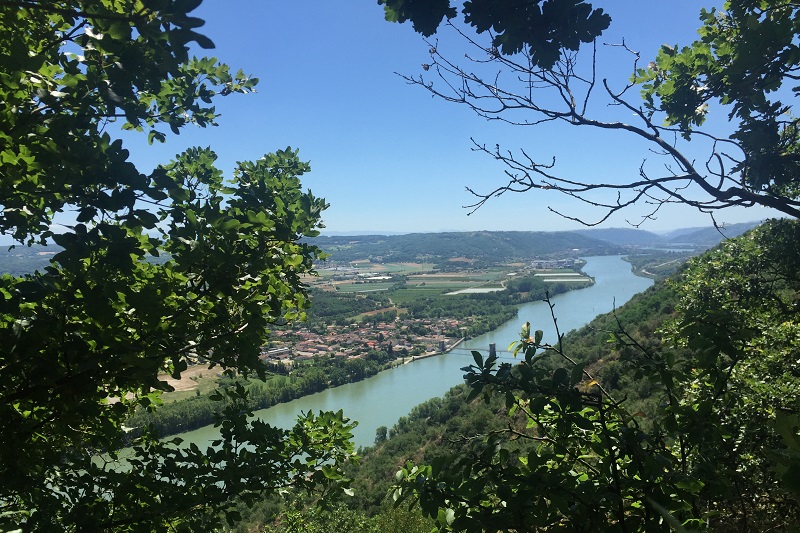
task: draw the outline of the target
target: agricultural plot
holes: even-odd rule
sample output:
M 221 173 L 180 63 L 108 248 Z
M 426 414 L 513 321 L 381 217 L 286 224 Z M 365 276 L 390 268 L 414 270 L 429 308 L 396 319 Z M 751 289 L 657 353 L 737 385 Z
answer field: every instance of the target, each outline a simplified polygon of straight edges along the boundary
M 404 288 L 392 291 L 391 296 L 391 301 L 397 306 L 401 307 L 409 304 L 421 299 L 427 298 L 441 294 L 445 291 L 433 289 L 420 288 L 414 287 L 416 288 Z
M 381 272 L 405 275 L 432 271 L 434 267 L 434 263 L 387 263 L 383 264 L 371 264 L 375 272 Z
M 396 283 L 381 281 L 383 282 L 353 283 L 343 283 L 335 285 L 336 289 L 340 292 L 347 293 L 356 293 L 367 292 L 386 291 L 393 287 Z
M 421 294 L 457 294 L 491 292 L 503 290 L 506 281 L 525 274 L 525 267 L 511 272 L 508 266 L 490 268 L 466 272 L 439 272 L 433 270 L 434 265 L 430 263 L 373 263 L 368 260 L 351 261 L 344 266 L 319 270 L 319 278 L 308 280 L 310 285 L 326 290 L 334 290 L 346 293 L 362 293 L 388 290 L 396 287 L 401 278 L 405 280 L 403 291 L 417 291 Z M 546 275 L 545 281 L 560 282 L 589 282 L 589 278 L 568 269 L 553 269 L 541 272 Z
M 490 292 L 504 289 L 503 280 L 508 278 L 507 270 L 491 269 L 493 270 L 463 273 L 431 273 L 407 276 L 406 287 L 411 288 L 433 290 L 449 294 L 469 292 Z
M 591 281 L 591 278 L 581 273 L 579 273 L 569 270 L 547 270 L 549 271 L 538 272 L 533 275 L 540 278 L 545 282 L 554 283 L 562 282 L 571 283 L 586 283 Z
M 504 289 L 501 285 L 500 287 L 472 287 L 458 290 L 446 293 L 447 295 L 468 294 L 481 294 L 500 291 Z
M 434 273 L 425 273 L 408 276 L 407 283 L 417 285 L 424 283 L 427 284 L 439 284 L 450 285 L 484 283 L 495 282 L 500 283 L 502 280 L 507 278 L 507 271 L 495 270 L 488 271 L 466 272 Z

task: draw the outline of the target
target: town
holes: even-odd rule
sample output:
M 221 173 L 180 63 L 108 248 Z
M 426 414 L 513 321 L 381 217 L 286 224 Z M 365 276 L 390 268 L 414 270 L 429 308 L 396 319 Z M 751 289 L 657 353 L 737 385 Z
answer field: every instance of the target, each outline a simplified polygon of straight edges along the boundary
M 308 280 L 316 299 L 325 295 L 351 304 L 369 299 L 376 303 L 373 309 L 327 319 L 295 324 L 294 328 L 279 328 L 272 332 L 270 343 L 262 348 L 262 360 L 291 367 L 294 363 L 327 357 L 347 360 L 364 357 L 375 351 L 384 352 L 400 364 L 450 351 L 463 340 L 482 333 L 513 317 L 513 312 L 508 311 L 498 318 L 487 322 L 489 296 L 484 296 L 486 303 L 475 309 L 474 313 L 446 312 L 440 307 L 446 302 L 461 301 L 468 295 L 485 295 L 502 291 L 515 295 L 518 304 L 528 298 L 535 285 L 543 295 L 545 286 L 554 293 L 591 284 L 592 280 L 579 270 L 584 261 L 573 259 L 554 259 L 548 258 L 522 263 L 499 265 L 481 269 L 442 271 L 430 265 L 409 263 L 395 264 L 361 260 L 343 264 L 330 265 L 321 271 L 319 278 Z M 430 301 L 437 297 L 433 316 L 421 316 L 392 301 Z M 498 294 L 494 299 L 503 298 Z
M 350 359 L 362 357 L 375 350 L 384 351 L 399 358 L 401 362 L 410 362 L 416 358 L 429 356 L 447 352 L 459 344 L 464 338 L 463 334 L 471 320 L 443 319 L 418 319 L 397 317 L 393 320 L 364 321 L 343 326 L 329 324 L 323 334 L 304 328 L 296 330 L 280 330 L 273 332 L 274 341 L 262 350 L 262 357 L 267 361 L 279 361 L 290 366 L 293 362 L 308 360 L 318 357 L 336 357 Z

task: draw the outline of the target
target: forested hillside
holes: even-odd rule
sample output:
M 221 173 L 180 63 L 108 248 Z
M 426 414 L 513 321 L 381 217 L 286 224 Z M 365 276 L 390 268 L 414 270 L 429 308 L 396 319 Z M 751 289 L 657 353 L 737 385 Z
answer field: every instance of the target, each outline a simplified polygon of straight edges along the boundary
M 503 262 L 555 256 L 601 255 L 622 252 L 618 246 L 597 239 L 571 232 L 498 232 L 483 231 L 477 232 L 423 233 L 400 235 L 346 236 L 316 237 L 310 241 L 328 253 L 333 261 L 350 261 L 362 259 L 391 262 L 406 262 L 422 261 L 433 262 L 460 257 L 481 261 Z
M 640 229 L 630 228 L 597 228 L 591 229 L 576 230 L 576 233 L 618 245 L 649 246 L 651 247 L 665 244 L 666 240 L 658 234 Z
M 669 241 L 673 243 L 707 247 L 714 246 L 723 239 L 736 237 L 757 226 L 758 222 L 749 223 L 732 224 L 719 228 L 695 228 L 691 231 L 672 232 L 668 237 Z
M 8 247 L 0 248 L 0 272 L 18 276 L 31 273 L 37 270 L 43 270 L 48 265 L 50 260 L 60 249 L 56 250 L 52 247 L 34 245 L 29 247 L 23 246 L 10 249 Z

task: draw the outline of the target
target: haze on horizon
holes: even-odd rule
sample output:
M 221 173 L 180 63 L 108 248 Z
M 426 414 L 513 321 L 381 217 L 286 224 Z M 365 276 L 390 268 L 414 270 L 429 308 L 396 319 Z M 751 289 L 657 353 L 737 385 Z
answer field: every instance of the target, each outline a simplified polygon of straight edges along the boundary
M 351 236 L 384 235 L 388 236 L 397 235 L 404 235 L 418 233 L 453 233 L 483 231 L 573 231 L 613 229 L 619 229 L 640 230 L 644 232 L 649 232 L 658 235 L 664 235 L 675 232 L 710 228 L 714 225 L 710 222 L 703 224 L 701 220 L 701 223 L 695 226 L 683 226 L 679 225 L 669 228 L 655 230 L 646 227 L 642 228 L 634 228 L 630 226 L 613 226 L 603 225 L 600 227 L 589 227 L 583 226 L 566 229 L 551 230 L 549 229 L 503 229 L 499 230 L 477 229 L 450 229 L 446 228 L 417 231 L 404 231 L 359 229 L 343 230 L 344 231 L 334 230 L 330 231 L 324 228 L 321 232 L 321 236 Z M 730 226 L 736 224 L 756 224 L 764 221 L 762 220 L 744 220 L 740 222 L 730 223 L 721 227 L 724 232 L 725 226 Z

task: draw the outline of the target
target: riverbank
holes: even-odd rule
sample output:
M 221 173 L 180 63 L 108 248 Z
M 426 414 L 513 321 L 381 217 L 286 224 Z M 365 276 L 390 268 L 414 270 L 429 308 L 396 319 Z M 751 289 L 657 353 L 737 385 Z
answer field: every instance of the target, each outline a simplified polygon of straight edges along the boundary
M 651 278 L 656 281 L 669 277 L 678 271 L 685 262 L 698 253 L 696 251 L 679 253 L 671 252 L 658 254 L 632 255 L 625 256 L 624 260 L 629 263 L 634 274 L 643 277 Z
M 381 317 L 373 316 L 371 321 L 337 326 L 326 324 L 316 332 L 308 328 L 293 332 L 278 331 L 284 340 L 294 334 L 297 344 L 266 351 L 263 355 L 272 377 L 267 381 L 248 380 L 243 382 L 250 396 L 250 404 L 253 409 L 264 409 L 328 389 L 365 380 L 383 371 L 448 352 L 466 340 L 496 329 L 516 317 L 520 305 L 541 301 L 547 293 L 551 295 L 570 292 L 582 292 L 594 284 L 590 276 L 582 275 L 585 286 L 563 283 L 545 284 L 534 276 L 507 281 L 516 288 L 499 299 L 493 294 L 437 297 L 435 311 L 430 309 L 431 295 L 405 302 L 409 309 L 408 316 Z M 154 412 L 137 411 L 126 424 L 134 429 L 152 425 L 158 434 L 164 437 L 213 423 L 221 404 L 211 399 L 216 382 L 222 387 L 232 385 L 238 378 L 220 377 L 216 379 L 197 380 L 199 387 L 187 381 L 184 390 L 163 394 L 164 405 Z M 437 350 L 438 345 L 452 343 L 444 350 Z
M 412 362 L 440 355 L 444 355 L 449 353 L 455 348 L 465 341 L 467 338 L 463 337 L 442 351 L 438 351 L 424 354 L 416 356 L 412 356 L 408 361 L 404 361 L 403 364 L 408 364 Z
M 519 326 L 528 320 L 537 329 L 545 330 L 545 339 L 556 339 L 549 307 L 543 302 L 538 300 L 520 306 L 511 319 L 490 332 L 464 340 L 446 357 L 418 358 L 413 365 L 403 364 L 362 381 L 328 389 L 311 395 L 255 412 L 257 417 L 274 426 L 285 428 L 292 427 L 299 412 L 337 411 L 342 409 L 347 417 L 360 423 L 353 431 L 355 446 L 370 446 L 374 441 L 376 429 L 381 426 L 391 427 L 400 417 L 405 416 L 416 406 L 432 398 L 444 396 L 451 388 L 464 382 L 461 368 L 472 363 L 471 350 L 486 351 L 489 344 L 494 343 L 499 347 L 519 338 Z M 577 291 L 571 291 L 552 297 L 561 333 L 579 328 L 599 314 L 610 312 L 627 301 L 635 294 L 652 285 L 652 280 L 634 275 L 620 256 L 587 257 L 586 273 L 596 279 L 596 284 Z M 206 427 L 179 435 L 186 444 L 194 443 L 202 448 L 219 435 L 214 427 Z
M 376 352 L 364 359 L 353 359 L 346 361 L 326 359 L 312 365 L 307 363 L 295 368 L 287 375 L 273 375 L 267 381 L 247 380 L 221 376 L 205 367 L 199 366 L 185 371 L 185 379 L 170 381 L 177 391 L 164 395 L 168 398 L 160 408 L 153 412 L 138 412 L 129 418 L 126 426 L 134 428 L 129 437 L 136 438 L 141 427 L 152 427 L 162 438 L 186 431 L 191 431 L 213 423 L 220 404 L 209 396 L 217 386 L 226 387 L 238 382 L 247 387 L 251 409 L 267 409 L 327 390 L 359 382 L 408 363 L 448 353 L 466 340 L 462 337 L 446 347 L 444 352 L 437 351 L 406 358 L 401 357 L 392 359 L 384 352 Z M 204 393 L 197 388 L 199 380 Z M 205 370 L 205 380 L 201 379 Z

